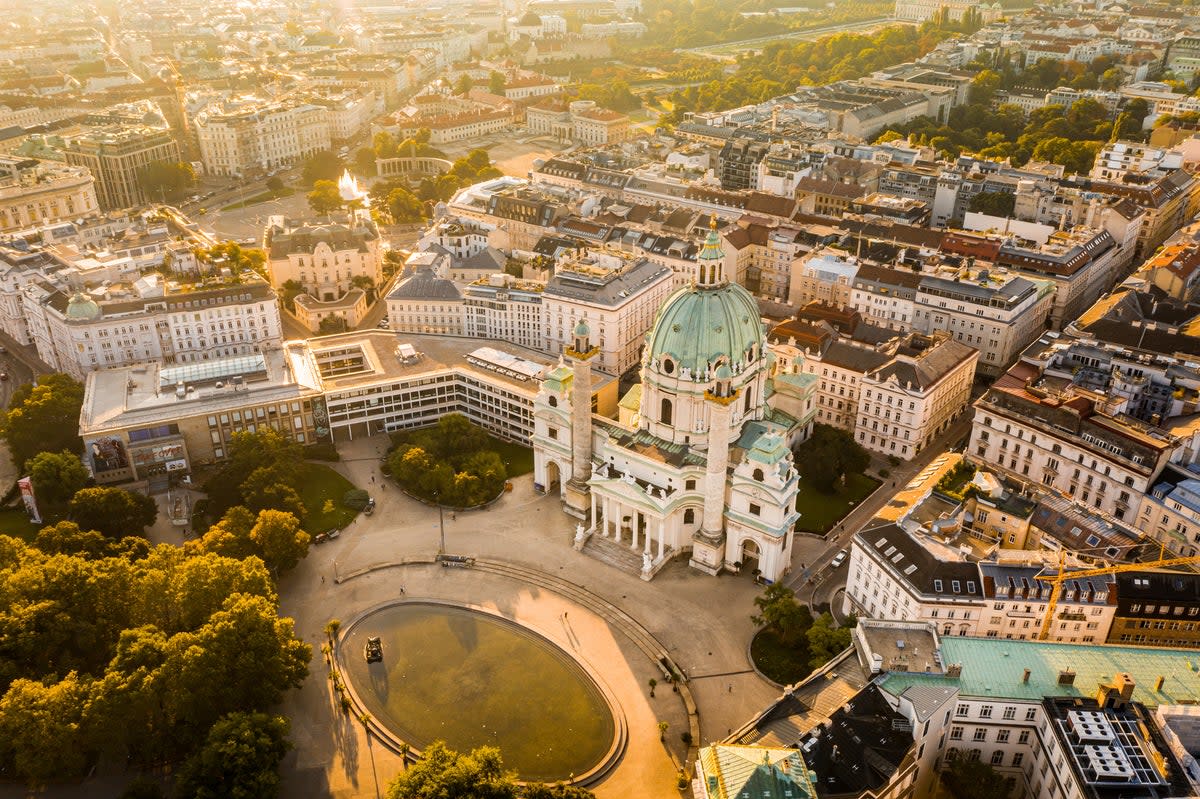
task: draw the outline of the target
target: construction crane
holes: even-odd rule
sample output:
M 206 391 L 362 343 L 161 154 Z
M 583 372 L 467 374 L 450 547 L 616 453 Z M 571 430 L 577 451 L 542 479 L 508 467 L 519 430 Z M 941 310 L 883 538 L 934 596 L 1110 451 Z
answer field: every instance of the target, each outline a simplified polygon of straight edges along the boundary
M 1160 559 L 1148 562 L 1119 564 L 1064 573 L 1066 552 L 1060 550 L 1057 574 L 1037 575 L 1034 579 L 1053 584 L 1038 640 L 1047 640 L 1053 624 L 1055 611 L 1063 589 L 1063 584 L 1067 581 L 1096 576 L 1151 569 L 1195 564 L 1200 563 L 1200 555 L 1184 557 L 1165 558 L 1161 557 L 1166 552 L 1165 548 L 1160 549 Z

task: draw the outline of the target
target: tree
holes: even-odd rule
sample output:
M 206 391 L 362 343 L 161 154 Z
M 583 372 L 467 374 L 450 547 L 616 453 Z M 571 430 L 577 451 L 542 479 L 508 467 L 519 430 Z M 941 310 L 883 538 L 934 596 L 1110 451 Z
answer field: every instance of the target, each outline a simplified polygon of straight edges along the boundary
M 493 70 L 489 75 L 489 92 L 496 95 L 505 96 L 506 78 L 504 74 L 498 71 Z
M 286 572 L 295 567 L 308 553 L 311 537 L 300 528 L 299 519 L 293 514 L 276 510 L 264 510 L 259 513 L 255 524 L 249 532 L 249 538 L 256 548 L 258 554 L 269 567 L 280 572 Z
M 279 176 L 271 176 L 266 181 L 266 188 L 272 193 L 279 193 L 285 186 L 284 181 Z
M 167 795 L 162 785 L 158 782 L 146 777 L 139 777 L 132 781 L 119 796 L 118 799 L 166 799 Z
M 286 467 L 280 469 L 280 463 L 258 468 L 249 475 L 241 487 L 242 501 L 251 512 L 256 513 L 269 509 L 287 512 L 302 520 L 306 514 L 305 506 L 297 491 L 288 483 L 295 471 Z
M 345 319 L 339 316 L 330 315 L 321 319 L 318 328 L 318 335 L 328 335 L 346 332 L 348 328 Z
M 473 81 L 471 77 L 468 73 L 464 72 L 459 75 L 454 84 L 452 92 L 456 95 L 464 95 L 469 92 L 473 85 Z
M 759 609 L 759 613 L 751 617 L 753 623 L 763 625 L 774 631 L 784 643 L 796 643 L 804 637 L 813 624 L 811 612 L 808 607 L 796 602 L 793 590 L 778 582 L 767 586 L 762 595 L 755 598 L 754 603 Z
M 466 754 L 461 754 L 450 749 L 442 741 L 436 741 L 425 748 L 422 757 L 392 781 L 387 790 L 386 799 L 520 799 L 596 799 L 588 790 L 569 786 L 533 784 L 518 785 L 515 774 L 504 770 L 500 751 L 493 747 L 480 747 Z
M 289 279 L 283 283 L 281 287 L 280 296 L 286 308 L 290 311 L 295 312 L 295 299 L 301 294 L 305 293 L 304 286 L 294 279 Z
M 82 452 L 82 441 L 77 433 L 83 398 L 83 385 L 65 374 L 57 373 L 39 377 L 37 386 L 26 384 L 15 389 L 7 412 L 0 421 L 0 433 L 8 443 L 14 463 L 23 469 L 29 459 L 40 452 Z
M 856 622 L 852 616 L 843 627 L 835 627 L 831 613 L 825 612 L 815 619 L 806 634 L 808 641 L 810 658 L 809 664 L 812 669 L 818 668 L 848 647 L 851 642 L 851 631 Z
M 809 439 L 801 445 L 796 461 L 803 477 L 824 493 L 834 493 L 837 484 L 850 474 L 860 473 L 866 469 L 870 462 L 870 456 L 853 438 L 849 432 L 823 424 L 817 423 Z
M 335 181 L 322 179 L 315 182 L 313 190 L 307 194 L 307 201 L 313 212 L 319 215 L 327 215 L 341 208 L 345 204 Z
M 86 687 L 74 671 L 50 685 L 24 678 L 13 681 L 0 700 L 0 762 L 10 762 L 17 773 L 38 782 L 61 778 L 65 775 L 82 773 L 87 761 L 82 741 L 83 712 L 86 705 Z
M 40 510 L 46 515 L 57 516 L 65 512 L 72 497 L 85 486 L 90 477 L 86 468 L 78 456 L 66 451 L 57 453 L 42 452 L 33 457 L 26 465 Z
M 253 432 L 236 432 L 231 440 L 227 460 L 223 468 L 204 485 L 214 514 L 222 514 L 232 506 L 244 504 L 246 485 L 252 475 L 261 468 L 267 468 L 272 472 L 273 482 L 290 486 L 296 482 L 302 460 L 302 449 L 297 443 L 275 430 L 264 426 Z M 256 482 L 264 484 L 268 482 L 260 477 Z
M 374 176 L 376 173 L 376 153 L 374 149 L 370 147 L 363 147 L 356 150 L 354 155 L 353 166 L 355 173 L 365 176 Z
M 255 515 L 246 507 L 238 505 L 228 509 L 219 521 L 211 526 L 195 545 L 204 551 L 230 558 L 243 559 L 255 554 L 255 547 L 250 538 L 250 532 L 256 521 Z
M 972 197 L 968 207 L 969 211 L 982 213 L 999 217 L 1012 217 L 1015 204 L 1016 194 L 1000 191 L 992 192 L 984 191 Z
M 951 760 L 942 774 L 943 784 L 954 799 L 1005 799 L 1011 794 L 1003 776 L 988 764 L 975 760 L 969 760 L 964 757 L 958 757 Z
M 331 150 L 326 150 L 315 153 L 306 160 L 302 169 L 302 179 L 305 184 L 315 186 L 318 181 L 336 181 L 345 168 L 344 162 Z
M 179 774 L 176 796 L 180 799 L 269 799 L 279 794 L 279 766 L 290 745 L 287 739 L 289 724 L 286 718 L 274 714 L 233 712 L 219 719 L 209 731 L 204 746 L 185 763 Z
M 158 514 L 157 503 L 149 496 L 111 487 L 93 487 L 80 489 L 70 499 L 68 517 L 84 530 L 95 530 L 110 538 L 121 538 L 131 535 L 141 535 L 147 527 L 153 524 Z
M 150 201 L 174 202 L 184 197 L 196 182 L 195 171 L 190 163 L 182 162 L 155 161 L 144 166 L 138 173 L 138 183 Z
M 394 223 L 399 224 L 418 222 L 422 220 L 424 208 L 420 200 L 410 191 L 404 188 L 395 188 L 388 194 L 386 207 Z

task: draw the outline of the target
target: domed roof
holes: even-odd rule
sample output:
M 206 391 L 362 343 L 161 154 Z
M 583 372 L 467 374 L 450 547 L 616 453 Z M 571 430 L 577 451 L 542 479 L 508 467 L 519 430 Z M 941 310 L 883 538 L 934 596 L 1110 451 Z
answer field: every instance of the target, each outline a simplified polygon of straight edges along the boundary
M 729 283 L 716 288 L 682 288 L 675 292 L 661 308 L 650 335 L 649 351 L 651 360 L 658 360 L 660 370 L 670 374 L 687 367 L 694 377 L 723 357 L 732 363 L 744 362 L 752 347 L 758 354 L 763 350 L 764 334 L 757 304 L 752 295 L 740 285 Z M 669 369 L 663 366 L 663 357 L 669 357 L 674 363 Z
M 722 363 L 717 369 L 715 375 L 718 380 L 728 380 L 732 378 L 732 371 L 727 363 Z
M 518 27 L 540 27 L 542 23 L 541 17 L 532 11 L 528 11 L 522 16 L 518 22 Z
M 573 335 L 584 337 L 590 336 L 590 329 L 585 320 L 581 318 L 574 328 Z
M 81 293 L 77 292 L 71 296 L 64 315 L 69 319 L 88 321 L 98 319 L 101 315 L 101 308 L 96 302 L 88 298 Z

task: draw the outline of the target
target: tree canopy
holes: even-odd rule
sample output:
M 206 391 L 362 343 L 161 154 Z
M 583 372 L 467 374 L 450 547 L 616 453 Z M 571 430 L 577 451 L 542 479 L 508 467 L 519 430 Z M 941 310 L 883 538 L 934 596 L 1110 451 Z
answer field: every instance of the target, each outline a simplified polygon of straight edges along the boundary
M 147 527 L 154 523 L 158 512 L 157 505 L 153 499 L 147 495 L 113 487 L 92 487 L 79 489 L 70 500 L 68 508 L 69 518 L 83 530 L 97 531 L 110 538 L 121 538 L 132 535 L 141 535 Z
M 505 770 L 500 750 L 494 747 L 480 747 L 468 753 L 459 753 L 450 749 L 442 741 L 435 741 L 424 749 L 421 759 L 397 776 L 387 788 L 386 799 L 505 799 L 595 799 L 594 794 L 584 789 L 572 786 L 534 784 L 518 785 L 515 773 Z
M 760 612 L 750 618 L 756 624 L 763 625 L 774 631 L 784 643 L 795 643 L 801 641 L 813 624 L 812 614 L 808 607 L 797 602 L 793 590 L 778 582 L 768 586 L 761 595 L 755 597 L 754 603 Z
M 278 768 L 290 746 L 288 741 L 289 723 L 286 718 L 267 714 L 234 712 L 219 719 L 209 731 L 204 745 L 184 765 L 180 772 L 176 789 L 176 799 L 270 799 L 278 794 L 280 781 Z
M 83 385 L 66 374 L 56 373 L 39 377 L 37 385 L 25 384 L 17 388 L 13 393 L 8 410 L 0 420 L 0 433 L 8 443 L 14 462 L 21 468 L 38 452 L 82 452 L 82 441 L 77 433 L 84 392 Z
M 870 457 L 848 431 L 817 423 L 810 438 L 799 446 L 796 464 L 803 478 L 821 492 L 833 493 L 838 485 L 847 475 L 863 472 L 870 463 Z
M 324 215 L 332 213 L 344 205 L 338 186 L 332 179 L 319 179 L 314 184 L 314 188 L 306 196 L 309 206 L 314 213 Z
M 305 185 L 314 185 L 319 181 L 336 181 L 345 168 L 343 161 L 332 151 L 326 150 L 315 153 L 305 161 L 302 170 L 302 180 Z
M 942 783 L 953 799 L 1005 799 L 1011 792 L 1003 776 L 988 764 L 977 760 L 970 760 L 961 756 L 950 760 L 942 774 Z
M 494 498 L 500 491 L 507 477 L 506 465 L 495 451 L 488 449 L 490 438 L 486 432 L 472 424 L 462 414 L 446 414 L 435 427 L 401 435 L 400 442 L 389 455 L 388 463 L 393 477 L 409 491 L 421 497 L 444 505 L 465 507 L 478 504 Z
M 291 620 L 278 617 L 277 596 L 264 564 L 256 558 L 232 559 L 194 548 L 137 546 L 121 554 L 85 555 L 43 550 L 0 535 L 0 627 L 4 632 L 0 655 L 0 771 L 34 781 L 79 777 L 101 758 L 140 765 L 186 756 L 200 746 L 217 720 L 232 712 L 258 713 L 277 704 L 286 690 L 298 686 L 305 676 L 312 649 L 294 636 Z M 77 536 L 73 525 L 59 525 L 61 535 L 38 539 L 63 541 Z
M 300 445 L 270 427 L 261 427 L 254 432 L 245 431 L 234 434 L 230 442 L 227 460 L 220 470 L 204 485 L 214 516 L 223 514 L 232 506 L 243 505 L 255 512 L 269 508 L 291 511 L 303 519 L 303 505 L 293 487 L 296 482 L 303 456 Z
M 210 527 L 195 546 L 206 551 L 233 558 L 259 557 L 272 571 L 285 572 L 295 567 L 307 554 L 311 537 L 301 529 L 298 518 L 290 512 L 268 509 L 261 510 L 256 515 L 243 506 L 234 506 L 227 511 L 220 521 Z
M 184 197 L 196 182 L 196 174 L 191 164 L 186 162 L 155 161 L 144 166 L 138 173 L 138 182 L 150 201 L 176 202 Z
M 35 498 L 40 512 L 48 518 L 58 519 L 67 511 L 68 505 L 74 495 L 88 483 L 90 475 L 78 456 L 70 452 L 40 452 L 25 464 L 34 488 Z

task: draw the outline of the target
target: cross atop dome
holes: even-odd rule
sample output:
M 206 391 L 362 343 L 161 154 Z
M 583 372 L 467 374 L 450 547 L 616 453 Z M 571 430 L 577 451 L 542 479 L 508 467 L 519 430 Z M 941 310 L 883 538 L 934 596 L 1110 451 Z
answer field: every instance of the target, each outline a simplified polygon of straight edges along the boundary
M 697 286 L 704 288 L 718 287 L 725 284 L 724 267 L 725 256 L 717 229 L 717 220 L 714 214 L 710 221 L 710 230 L 703 246 L 698 256 L 698 265 Z

